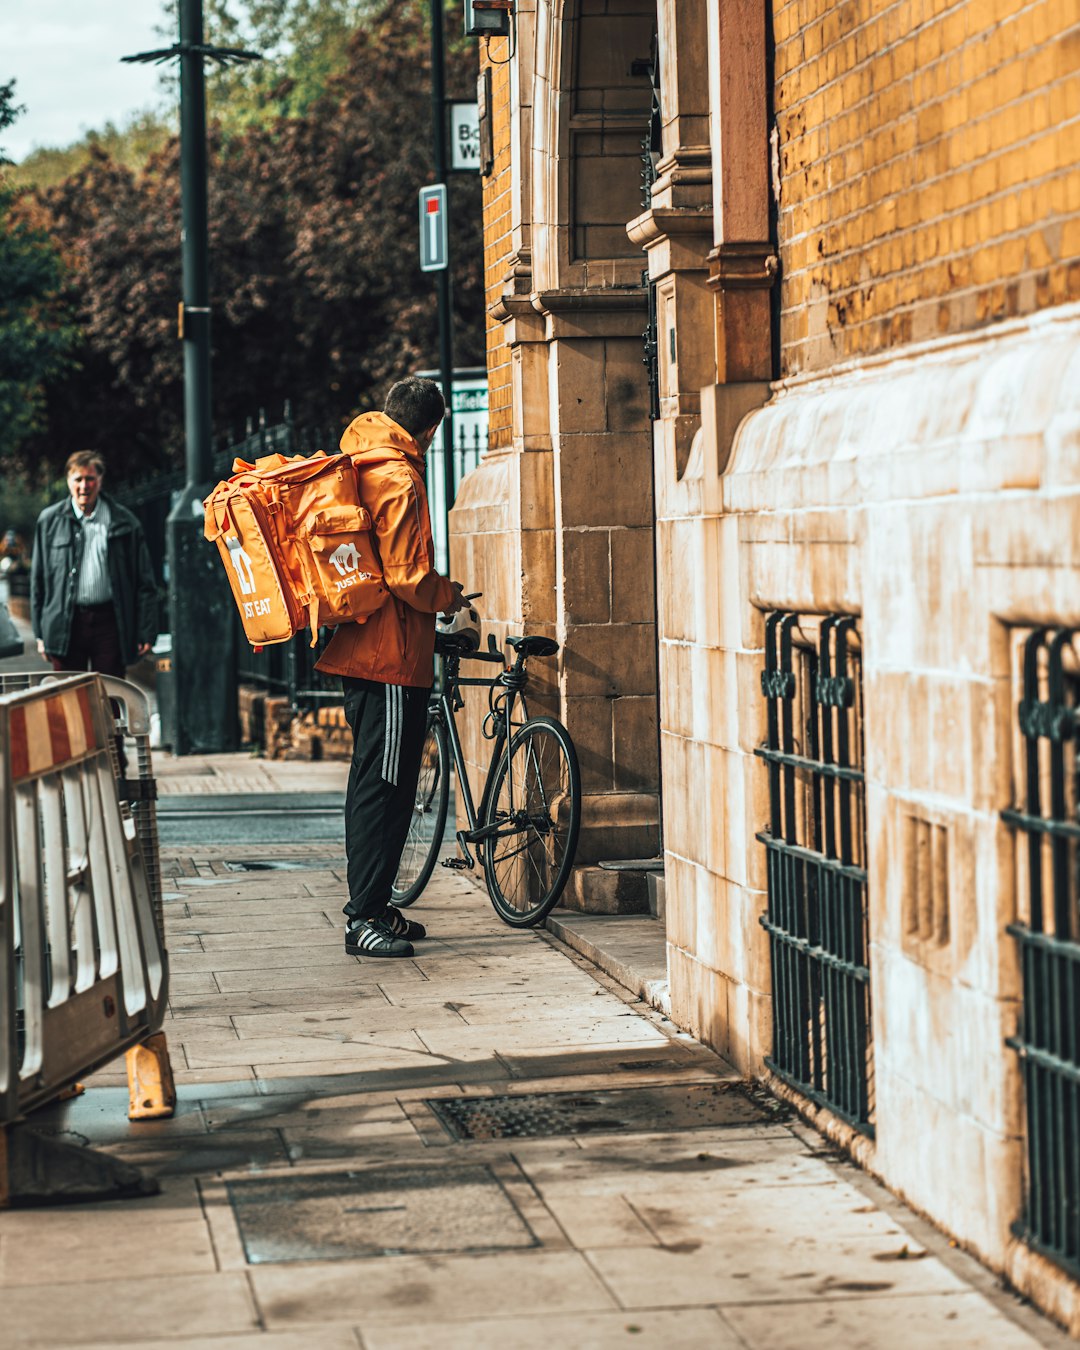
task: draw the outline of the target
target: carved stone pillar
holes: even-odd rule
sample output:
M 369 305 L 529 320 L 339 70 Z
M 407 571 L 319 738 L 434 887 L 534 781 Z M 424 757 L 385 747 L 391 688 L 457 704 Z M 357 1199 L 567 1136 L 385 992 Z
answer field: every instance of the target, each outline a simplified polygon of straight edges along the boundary
M 532 303 L 543 320 L 546 339 L 554 488 L 556 637 L 563 645 L 560 668 L 560 712 L 579 750 L 585 806 L 578 864 L 604 859 L 654 856 L 659 846 L 659 830 L 652 509 L 652 459 L 641 343 L 646 297 L 642 286 L 606 289 L 565 288 L 535 293 Z M 592 907 L 585 876 L 579 867 L 574 890 L 582 907 Z
M 709 256 L 709 285 L 715 297 L 716 379 L 719 384 L 770 379 L 772 373 L 770 292 L 777 272 L 777 258 L 769 238 L 768 99 L 766 86 L 767 8 L 756 0 L 728 0 L 708 7 L 708 31 L 714 244 Z

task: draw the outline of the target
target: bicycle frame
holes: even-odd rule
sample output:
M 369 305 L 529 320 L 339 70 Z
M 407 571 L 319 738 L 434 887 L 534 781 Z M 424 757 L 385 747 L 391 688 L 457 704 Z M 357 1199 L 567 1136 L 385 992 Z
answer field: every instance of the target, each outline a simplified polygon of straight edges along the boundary
M 505 685 L 505 700 L 500 712 L 482 798 L 478 810 L 473 798 L 456 721 L 456 712 L 463 704 L 458 693 L 460 688 L 471 687 L 492 689 L 503 683 L 502 675 L 489 678 L 463 677 L 458 673 L 461 659 L 471 659 L 504 662 L 503 655 L 491 652 L 447 654 L 444 658 L 444 678 L 442 688 L 429 704 L 429 716 L 439 718 L 445 727 L 469 829 L 456 831 L 456 838 L 467 865 L 472 867 L 473 861 L 468 845 L 477 844 L 480 850 L 488 839 L 498 834 L 501 828 L 498 824 L 480 825 L 486 816 L 500 756 L 505 753 L 507 762 L 506 780 L 510 798 L 510 810 L 513 815 L 513 781 L 509 763 L 513 725 L 512 716 L 516 702 L 520 702 L 525 720 L 529 717 L 524 689 Z M 519 674 L 524 674 L 524 667 L 520 660 L 516 665 Z

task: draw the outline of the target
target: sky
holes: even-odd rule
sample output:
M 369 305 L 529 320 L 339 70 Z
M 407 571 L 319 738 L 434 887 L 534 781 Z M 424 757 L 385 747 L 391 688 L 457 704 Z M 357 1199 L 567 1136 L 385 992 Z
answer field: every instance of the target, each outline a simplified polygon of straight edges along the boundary
M 164 21 L 161 0 L 0 0 L 0 84 L 16 79 L 16 102 L 27 110 L 4 134 L 0 146 L 9 158 L 18 163 L 33 148 L 67 146 L 89 130 L 102 128 L 107 121 L 122 125 L 130 115 L 161 103 L 160 68 L 154 65 L 121 65 L 119 57 L 168 45 L 154 29 Z

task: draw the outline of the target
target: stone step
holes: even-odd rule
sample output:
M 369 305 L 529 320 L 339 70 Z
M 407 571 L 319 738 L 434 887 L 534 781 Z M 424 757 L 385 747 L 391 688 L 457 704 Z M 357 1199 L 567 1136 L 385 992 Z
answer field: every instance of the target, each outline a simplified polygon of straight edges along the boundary
M 621 914 L 651 914 L 649 880 L 661 864 L 651 859 L 631 859 L 627 860 L 608 860 L 595 865 L 575 867 L 560 907 L 584 913 L 616 915 Z
M 670 993 L 667 979 L 666 944 L 663 925 L 647 915 L 639 916 L 581 915 L 557 908 L 546 920 L 547 931 L 587 959 L 621 985 L 670 1017 Z
M 649 900 L 650 911 L 653 916 L 663 923 L 666 916 L 665 893 L 665 873 L 661 871 L 650 871 L 646 877 Z

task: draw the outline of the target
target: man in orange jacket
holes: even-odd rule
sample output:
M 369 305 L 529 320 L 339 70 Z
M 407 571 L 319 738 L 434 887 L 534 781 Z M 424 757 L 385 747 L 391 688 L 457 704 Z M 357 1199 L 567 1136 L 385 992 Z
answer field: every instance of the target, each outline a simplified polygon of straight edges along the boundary
M 391 890 L 408 833 L 426 730 L 426 715 L 433 679 L 435 615 L 452 614 L 462 607 L 462 586 L 436 572 L 425 484 L 425 456 L 445 412 L 443 396 L 435 382 L 412 376 L 392 385 L 383 411 L 357 417 L 343 433 L 339 447 L 354 459 L 361 501 L 371 515 L 388 598 L 365 622 L 339 626 L 317 666 L 320 671 L 342 676 L 346 716 L 355 738 L 345 806 L 349 896 L 346 906 L 346 952 L 357 956 L 412 957 L 414 941 L 427 935 L 423 926 L 407 919 L 390 904 Z

